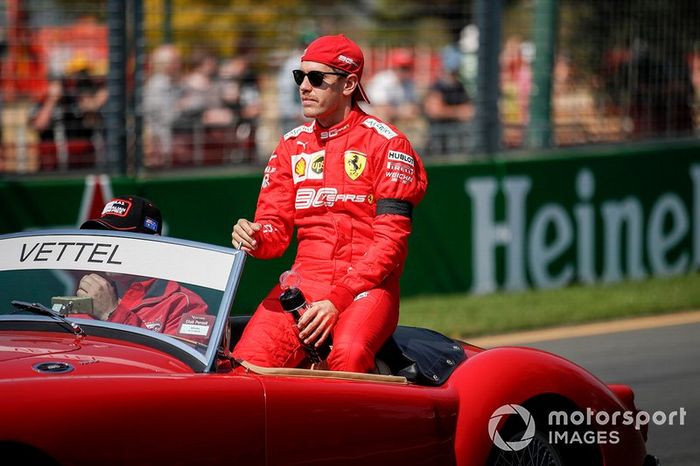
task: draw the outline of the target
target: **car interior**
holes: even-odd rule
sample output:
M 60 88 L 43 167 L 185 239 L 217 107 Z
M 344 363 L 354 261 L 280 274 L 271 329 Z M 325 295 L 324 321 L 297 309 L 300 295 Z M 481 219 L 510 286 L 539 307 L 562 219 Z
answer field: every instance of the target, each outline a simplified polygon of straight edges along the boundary
M 438 386 L 443 384 L 458 365 L 466 359 L 466 355 L 460 344 L 456 341 L 432 330 L 422 328 L 403 326 L 398 326 L 391 338 L 382 347 L 376 357 L 376 374 L 403 377 L 410 383 L 421 385 Z M 232 351 L 242 334 L 251 316 L 229 316 L 230 331 L 229 350 Z

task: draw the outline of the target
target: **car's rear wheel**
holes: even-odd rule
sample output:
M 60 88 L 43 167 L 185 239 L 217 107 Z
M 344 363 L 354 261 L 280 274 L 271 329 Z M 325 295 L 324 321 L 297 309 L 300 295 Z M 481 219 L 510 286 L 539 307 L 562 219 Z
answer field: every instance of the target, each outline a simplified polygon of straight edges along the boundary
M 528 445 L 520 451 L 507 451 L 496 448 L 491 452 L 487 466 L 563 466 L 564 464 L 559 453 L 555 447 L 549 443 L 545 434 L 537 430 Z M 519 432 L 512 436 L 509 440 L 521 440 L 523 437 L 523 432 Z

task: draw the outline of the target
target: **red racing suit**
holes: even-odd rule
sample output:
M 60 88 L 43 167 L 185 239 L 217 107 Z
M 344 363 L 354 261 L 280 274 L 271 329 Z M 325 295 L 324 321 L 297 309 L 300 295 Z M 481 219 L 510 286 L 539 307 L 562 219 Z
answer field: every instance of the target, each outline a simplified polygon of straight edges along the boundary
M 147 329 L 155 332 L 178 336 L 207 345 L 212 330 L 215 317 L 207 314 L 208 305 L 200 296 L 185 287 L 181 286 L 178 282 L 152 278 L 131 282 L 119 300 L 118 304 L 106 321 Z M 92 314 L 75 313 L 70 316 L 87 319 L 96 319 Z
M 328 358 L 330 369 L 364 372 L 374 367 L 374 354 L 395 330 L 398 320 L 399 280 L 407 253 L 412 211 L 422 198 L 427 186 L 427 177 L 420 159 L 405 136 L 396 128 L 368 115 L 355 105 L 346 120 L 330 128 L 323 128 L 315 122 L 298 127 L 283 136 L 266 166 L 254 221 L 263 225 L 256 238 L 258 246 L 252 255 L 258 258 L 278 258 L 288 247 L 295 226 L 297 230 L 298 250 L 293 268 L 301 277 L 301 289 L 309 302 L 329 299 L 341 313 L 333 332 L 333 348 Z M 281 290 L 277 285 L 257 309 L 234 351 L 234 357 L 269 367 L 296 366 L 304 356 L 291 316 L 282 313 L 278 300 Z
M 184 315 L 206 315 L 208 308 L 207 304 L 197 294 L 173 281 L 148 279 L 132 283 L 121 298 L 118 305 L 108 318 L 110 322 L 120 323 L 148 329 L 156 332 L 182 336 L 186 338 L 192 336 L 180 333 L 181 322 Z

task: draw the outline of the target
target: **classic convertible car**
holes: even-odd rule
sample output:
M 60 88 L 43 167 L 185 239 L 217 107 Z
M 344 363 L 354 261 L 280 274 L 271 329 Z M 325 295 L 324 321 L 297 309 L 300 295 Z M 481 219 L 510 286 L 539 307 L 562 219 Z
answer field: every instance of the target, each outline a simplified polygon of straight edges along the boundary
M 247 317 L 229 317 L 246 256 L 240 251 L 177 239 L 114 232 L 56 230 L 0 236 L 0 454 L 3 464 L 80 465 L 341 465 L 653 465 L 657 460 L 645 452 L 646 428 L 625 422 L 589 425 L 576 417 L 586 415 L 589 421 L 623 412 L 632 418 L 637 412 L 629 386 L 607 385 L 571 362 L 541 351 L 514 347 L 485 350 L 426 329 L 400 326 L 378 355 L 375 374 L 345 373 L 303 368 L 265 368 L 231 359 L 231 350 L 247 322 Z M 132 304 L 132 319 L 97 313 L 103 303 L 75 293 L 85 275 L 101 276 L 123 300 L 124 284 L 145 283 L 141 297 L 145 304 Z M 140 306 L 153 306 L 167 294 L 168 289 L 182 298 L 169 308 L 168 323 L 138 318 Z

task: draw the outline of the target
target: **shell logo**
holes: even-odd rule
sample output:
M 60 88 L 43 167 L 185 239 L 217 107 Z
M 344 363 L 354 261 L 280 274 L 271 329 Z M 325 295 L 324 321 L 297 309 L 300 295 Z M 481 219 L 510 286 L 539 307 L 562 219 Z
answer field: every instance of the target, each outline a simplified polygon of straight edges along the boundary
M 294 170 L 294 172 L 299 176 L 301 176 L 305 175 L 306 171 L 306 166 L 307 164 L 305 158 L 300 158 L 295 165 Z

